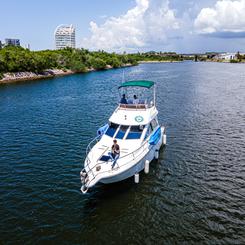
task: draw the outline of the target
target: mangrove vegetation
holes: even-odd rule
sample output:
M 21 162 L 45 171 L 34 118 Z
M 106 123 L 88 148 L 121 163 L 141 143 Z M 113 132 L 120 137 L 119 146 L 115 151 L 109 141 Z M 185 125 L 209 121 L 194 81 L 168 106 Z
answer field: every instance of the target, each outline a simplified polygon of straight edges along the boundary
M 60 69 L 64 71 L 69 70 L 76 72 L 85 72 L 91 70 L 99 70 L 109 68 L 116 68 L 128 65 L 137 65 L 141 61 L 177 61 L 181 60 L 181 57 L 175 53 L 154 53 L 150 52 L 146 53 L 128 54 L 124 53 L 122 54 L 110 53 L 103 51 L 89 51 L 85 49 L 75 49 L 67 48 L 60 50 L 54 50 L 32 51 L 21 47 L 7 46 L 0 50 L 0 79 L 4 73 L 27 72 L 41 73 L 49 69 Z

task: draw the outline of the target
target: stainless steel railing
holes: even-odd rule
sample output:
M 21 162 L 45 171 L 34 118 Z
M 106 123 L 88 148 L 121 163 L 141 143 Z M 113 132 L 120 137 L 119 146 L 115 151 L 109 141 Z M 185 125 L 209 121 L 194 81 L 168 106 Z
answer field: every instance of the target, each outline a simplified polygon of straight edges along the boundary
M 91 150 L 93 145 L 95 144 L 100 140 L 98 139 L 102 136 L 98 135 L 100 136 L 97 136 L 93 139 L 91 140 L 86 149 L 86 159 L 84 167 L 82 170 L 82 171 L 85 170 L 86 167 L 88 167 L 90 173 L 91 171 L 93 176 L 94 176 L 94 174 L 92 170 L 89 165 L 91 162 L 90 157 L 89 159 L 88 154 Z
M 144 103 L 134 104 L 121 104 L 120 102 L 117 109 L 128 110 L 144 110 L 154 107 L 154 104 L 148 103 L 145 101 Z
M 132 152 L 125 155 L 119 158 L 117 161 L 120 161 L 121 159 L 130 158 L 124 164 L 118 165 L 119 167 L 120 168 L 127 165 L 133 161 L 131 160 L 135 160 L 138 157 L 143 153 L 144 153 L 147 148 L 150 151 L 153 146 L 149 145 L 149 141 L 147 140 L 138 148 Z M 95 175 L 93 170 L 96 168 L 96 164 L 95 166 L 91 168 L 90 169 L 88 165 L 89 171 L 87 173 L 88 176 L 91 172 L 93 177 L 93 178 L 88 180 L 90 181 L 86 183 L 87 186 L 99 175 L 103 173 L 108 173 L 112 170 L 109 170 L 101 171 L 96 174 Z M 86 169 L 84 167 L 84 169 L 82 171 Z

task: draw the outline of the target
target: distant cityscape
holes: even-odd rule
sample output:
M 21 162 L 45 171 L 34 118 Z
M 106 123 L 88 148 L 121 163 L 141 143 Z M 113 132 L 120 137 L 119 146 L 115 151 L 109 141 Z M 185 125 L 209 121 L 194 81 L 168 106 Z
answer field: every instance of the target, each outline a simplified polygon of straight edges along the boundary
M 6 38 L 5 37 L 5 41 L 3 44 L 0 39 L 0 48 L 4 47 L 5 46 L 20 46 L 20 39 Z
M 57 26 L 54 32 L 54 48 L 57 50 L 63 49 L 68 47 L 72 48 L 76 48 L 76 32 L 75 28 L 72 23 L 71 25 L 66 24 L 62 24 Z M 184 58 L 188 57 L 191 58 L 200 60 L 205 59 L 210 59 L 225 60 L 227 61 L 232 60 L 236 60 L 238 55 L 245 55 L 245 53 L 241 53 L 237 52 L 234 53 L 230 52 L 205 52 L 207 53 L 179 54 Z M 20 39 L 12 38 L 5 38 L 5 40 L 3 43 L 0 39 L 0 49 L 6 46 L 15 46 L 20 47 L 21 45 Z M 168 57 L 170 54 L 171 56 L 175 54 L 177 55 L 177 53 L 173 52 L 161 52 L 150 51 L 145 53 L 151 55 L 155 56 Z M 25 48 L 30 49 L 30 44 L 29 44 L 25 46 Z
M 75 28 L 72 24 L 70 25 L 66 25 L 62 24 L 58 26 L 57 26 L 54 32 L 55 49 L 62 49 L 68 47 L 72 48 L 76 48 L 76 41 Z M 19 47 L 21 46 L 20 39 L 10 38 L 5 38 L 4 42 L 3 43 L 0 39 L 0 49 L 6 46 L 14 46 Z M 30 44 L 29 44 L 24 47 L 30 49 Z

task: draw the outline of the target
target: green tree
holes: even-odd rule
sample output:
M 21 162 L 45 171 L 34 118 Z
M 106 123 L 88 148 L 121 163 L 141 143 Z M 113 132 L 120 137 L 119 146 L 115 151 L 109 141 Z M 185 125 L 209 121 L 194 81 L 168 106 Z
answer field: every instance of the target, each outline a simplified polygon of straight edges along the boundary
M 72 71 L 77 72 L 86 72 L 87 70 L 85 65 L 78 60 L 72 60 L 70 64 L 70 67 L 69 67 Z
M 91 62 L 93 64 L 91 64 L 94 69 L 98 70 L 105 69 L 106 65 L 105 61 L 100 58 L 93 58 Z

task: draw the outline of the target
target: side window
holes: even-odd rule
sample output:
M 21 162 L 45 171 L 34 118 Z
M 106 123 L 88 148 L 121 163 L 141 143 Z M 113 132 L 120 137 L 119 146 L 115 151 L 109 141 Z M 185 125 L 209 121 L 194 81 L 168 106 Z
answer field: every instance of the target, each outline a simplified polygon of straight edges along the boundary
M 111 137 L 113 137 L 116 131 L 119 126 L 118 124 L 111 123 L 105 134 Z
M 152 123 L 151 125 L 150 123 L 149 127 L 148 131 L 149 129 L 149 134 L 151 134 L 153 132 L 154 128 L 152 127 Z
M 158 126 L 158 124 L 156 120 L 157 119 L 153 119 L 151 122 L 151 123 L 153 130 Z
M 121 125 L 119 130 L 115 138 L 119 139 L 123 139 L 124 136 L 128 128 L 128 126 Z
M 145 140 L 153 131 L 153 128 L 151 124 L 149 126 L 148 124 L 148 128 L 145 136 Z

